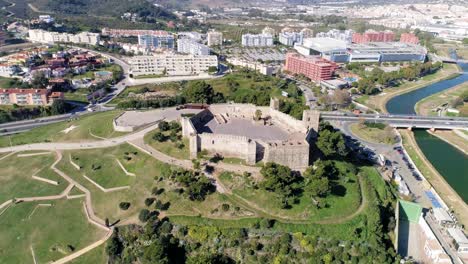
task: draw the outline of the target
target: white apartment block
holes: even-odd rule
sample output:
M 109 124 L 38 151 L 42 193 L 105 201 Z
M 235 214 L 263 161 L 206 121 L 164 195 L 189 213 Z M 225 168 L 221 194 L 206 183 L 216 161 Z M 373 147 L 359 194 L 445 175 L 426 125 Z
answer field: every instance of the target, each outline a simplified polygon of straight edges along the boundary
M 56 32 L 52 32 L 41 30 L 29 30 L 29 40 L 33 42 L 52 44 L 59 43 L 59 42 L 66 43 L 85 44 L 94 45 L 98 44 L 100 40 L 100 35 L 96 33 L 83 32 L 76 34 L 62 33 Z
M 295 44 L 301 45 L 303 42 L 303 33 L 301 32 L 284 32 L 279 34 L 279 42 L 284 45 L 288 46 L 292 46 Z
M 273 39 L 272 35 L 264 34 L 243 34 L 242 37 L 242 46 L 249 47 L 260 47 L 273 46 Z
M 210 53 L 210 48 L 191 39 L 185 38 L 177 40 L 177 50 L 179 53 L 183 53 L 195 55 L 209 55 Z
M 222 45 L 223 41 L 223 34 L 220 32 L 215 31 L 211 31 L 207 33 L 207 42 L 208 46 L 217 46 Z
M 217 56 L 211 55 L 206 56 L 194 55 L 159 54 L 152 56 L 135 56 L 129 59 L 131 71 L 130 71 L 133 76 L 148 75 L 157 75 L 165 73 L 170 76 L 197 75 L 204 73 L 207 73 L 210 67 L 218 67 L 218 61 Z
M 319 38 L 331 38 L 341 40 L 349 44 L 352 42 L 352 36 L 354 32 L 353 30 L 346 30 L 342 31 L 335 29 L 331 29 L 330 31 L 326 32 L 321 32 L 317 33 L 316 37 Z

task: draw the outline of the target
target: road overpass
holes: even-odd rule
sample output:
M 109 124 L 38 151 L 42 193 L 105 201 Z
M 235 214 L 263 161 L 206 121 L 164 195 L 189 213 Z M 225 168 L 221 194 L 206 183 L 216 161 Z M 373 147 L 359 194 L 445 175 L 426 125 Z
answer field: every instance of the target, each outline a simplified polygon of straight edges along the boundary
M 436 129 L 446 129 L 450 130 L 455 129 L 468 129 L 468 118 L 450 117 L 435 117 L 411 115 L 395 115 L 373 114 L 357 114 L 337 112 L 321 112 L 320 116 L 321 120 L 328 121 L 338 121 L 359 122 L 361 121 L 377 123 L 384 123 L 396 128 L 413 128 Z

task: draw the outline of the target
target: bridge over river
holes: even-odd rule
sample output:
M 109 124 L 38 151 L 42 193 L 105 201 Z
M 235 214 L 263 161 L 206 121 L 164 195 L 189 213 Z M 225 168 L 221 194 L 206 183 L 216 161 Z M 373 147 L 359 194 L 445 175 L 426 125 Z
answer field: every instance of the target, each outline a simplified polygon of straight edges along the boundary
M 468 129 L 468 118 L 452 117 L 435 117 L 412 115 L 379 114 L 356 114 L 336 112 L 321 112 L 320 116 L 321 120 L 328 121 L 346 121 L 355 122 L 362 121 L 380 123 L 385 123 L 393 127 L 402 128 L 415 128 L 438 129 Z

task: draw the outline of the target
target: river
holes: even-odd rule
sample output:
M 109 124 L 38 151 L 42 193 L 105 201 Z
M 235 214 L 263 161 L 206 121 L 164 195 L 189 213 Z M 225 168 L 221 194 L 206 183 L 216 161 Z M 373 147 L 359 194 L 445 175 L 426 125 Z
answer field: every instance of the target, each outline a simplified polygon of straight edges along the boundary
M 456 148 L 442 140 L 430 134 L 424 130 L 415 130 L 414 133 L 416 141 L 421 150 L 434 167 L 445 179 L 450 185 L 462 198 L 468 204 L 468 156 Z M 464 73 L 454 78 L 440 81 L 422 88 L 397 96 L 388 101 L 386 107 L 388 112 L 394 114 L 416 114 L 415 109 L 416 103 L 425 98 L 431 95 L 458 85 L 468 81 L 468 64 L 459 64 Z

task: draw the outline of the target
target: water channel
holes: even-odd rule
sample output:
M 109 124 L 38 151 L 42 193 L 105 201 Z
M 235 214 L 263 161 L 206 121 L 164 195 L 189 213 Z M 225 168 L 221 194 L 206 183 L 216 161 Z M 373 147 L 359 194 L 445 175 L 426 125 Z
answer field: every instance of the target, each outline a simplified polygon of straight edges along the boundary
M 442 140 L 430 134 L 424 130 L 415 130 L 414 133 L 417 143 L 424 154 L 434 167 L 445 179 L 451 186 L 462 198 L 468 204 L 468 156 L 456 148 Z M 454 78 L 440 81 L 420 89 L 397 96 L 391 99 L 386 106 L 388 112 L 394 114 L 416 114 L 415 110 L 415 106 L 417 102 L 431 95 L 458 85 L 468 81 L 468 64 L 459 64 L 464 73 Z

